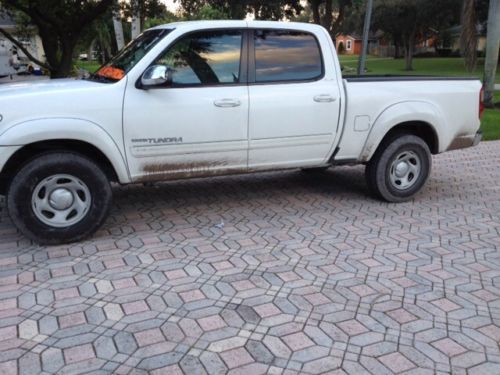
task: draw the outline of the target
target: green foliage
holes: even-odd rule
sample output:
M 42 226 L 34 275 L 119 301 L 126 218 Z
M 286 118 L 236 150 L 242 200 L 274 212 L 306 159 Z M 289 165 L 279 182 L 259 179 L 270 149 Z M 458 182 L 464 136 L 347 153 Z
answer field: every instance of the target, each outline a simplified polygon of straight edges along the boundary
M 227 9 L 215 7 L 208 4 L 204 4 L 200 9 L 198 9 L 196 14 L 192 15 L 192 19 L 206 20 L 229 19 L 230 15 Z
M 136 2 L 138 6 L 142 21 L 155 18 L 160 19 L 164 19 L 170 17 L 169 13 L 171 14 L 166 7 L 164 3 L 160 0 L 137 0 Z M 133 14 L 132 3 L 130 0 L 121 0 L 119 3 L 121 11 L 125 20 L 131 18 Z
M 168 11 L 160 17 L 149 18 L 144 21 L 144 29 L 146 29 L 150 28 L 164 24 L 175 22 L 180 20 L 180 18 L 173 13 L 169 11 Z
M 300 13 L 302 7 L 299 0 L 206 0 L 176 0 L 181 6 L 184 18 L 192 19 L 200 15 L 200 11 L 203 7 L 210 6 L 209 10 L 201 13 L 204 16 L 218 16 L 223 15 L 230 19 L 244 19 L 248 13 L 254 14 L 257 19 L 281 20 L 285 17 L 292 17 Z M 212 13 L 213 11 L 223 13 Z

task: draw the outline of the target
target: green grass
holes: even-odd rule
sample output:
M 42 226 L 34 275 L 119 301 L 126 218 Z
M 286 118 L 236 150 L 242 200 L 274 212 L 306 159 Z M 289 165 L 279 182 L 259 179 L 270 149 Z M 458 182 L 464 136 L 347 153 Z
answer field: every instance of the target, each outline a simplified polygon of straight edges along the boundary
M 483 132 L 483 140 L 500 140 L 500 109 L 489 109 L 485 111 L 482 119 L 482 123 L 481 127 Z
M 413 63 L 414 67 L 414 71 L 406 71 L 404 68 L 405 64 L 404 59 L 380 58 L 369 56 L 367 62 L 367 74 L 423 75 L 453 76 L 472 77 L 483 78 L 483 73 L 484 59 L 479 59 L 476 70 L 470 73 L 465 70 L 463 58 L 415 58 Z M 345 69 L 347 74 L 356 74 L 358 62 L 358 56 L 352 56 L 342 55 L 339 60 Z M 496 77 L 496 82 L 500 84 L 500 74 L 498 71 Z
M 483 115 L 481 123 L 481 128 L 483 132 L 483 140 L 500 140 L 500 108 L 495 109 L 486 109 Z M 500 91 L 496 91 L 494 96 L 494 100 L 498 107 L 500 101 Z
M 74 64 L 77 68 L 78 69 L 84 69 L 91 73 L 94 73 L 101 65 L 100 63 L 93 61 L 78 61 Z

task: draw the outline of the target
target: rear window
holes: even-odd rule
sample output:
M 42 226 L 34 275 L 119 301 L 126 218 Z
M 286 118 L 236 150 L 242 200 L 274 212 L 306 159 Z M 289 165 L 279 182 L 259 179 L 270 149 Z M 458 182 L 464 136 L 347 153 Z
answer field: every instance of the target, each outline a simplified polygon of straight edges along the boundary
M 283 30 L 256 30 L 254 38 L 255 46 L 256 82 L 308 81 L 320 78 L 323 73 L 323 67 L 321 51 L 316 38 L 311 34 L 299 31 Z

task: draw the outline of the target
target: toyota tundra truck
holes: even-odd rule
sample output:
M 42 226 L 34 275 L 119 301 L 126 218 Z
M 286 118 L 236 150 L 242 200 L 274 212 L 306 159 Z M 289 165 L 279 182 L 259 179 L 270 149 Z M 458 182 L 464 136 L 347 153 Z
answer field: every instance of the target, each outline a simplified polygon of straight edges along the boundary
M 342 164 L 362 164 L 366 166 L 366 181 L 373 194 L 388 202 L 401 202 L 412 198 L 424 185 L 431 171 L 431 155 L 476 145 L 480 141 L 481 83 L 478 79 L 431 77 L 375 76 L 343 77 L 334 44 L 326 30 L 316 24 L 246 21 L 195 21 L 162 25 L 144 32 L 95 73 L 83 79 L 62 79 L 33 83 L 4 84 L 0 86 L 0 188 L 12 221 L 23 234 L 39 243 L 56 244 L 77 241 L 89 236 L 104 223 L 112 202 L 111 183 L 127 184 L 288 169 L 319 169 Z

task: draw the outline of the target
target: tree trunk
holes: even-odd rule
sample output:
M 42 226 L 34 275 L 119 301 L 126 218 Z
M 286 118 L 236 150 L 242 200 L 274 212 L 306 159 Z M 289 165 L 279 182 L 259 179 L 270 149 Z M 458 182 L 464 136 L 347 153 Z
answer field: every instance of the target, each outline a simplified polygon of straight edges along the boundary
M 233 1 L 229 2 L 229 8 L 230 18 L 233 19 L 242 19 L 246 16 L 244 7 L 240 2 L 236 1 Z
M 467 70 L 471 72 L 475 69 L 477 61 L 477 31 L 476 26 L 477 20 L 475 6 L 475 0 L 464 0 L 462 11 L 462 29 L 460 37 L 461 51 L 465 59 L 465 65 Z
M 494 108 L 495 77 L 497 69 L 499 57 L 500 39 L 500 22 L 498 21 L 500 17 L 500 0 L 490 0 L 489 6 L 487 35 L 486 54 L 484 73 L 484 86 L 485 90 L 484 95 L 484 103 L 486 107 Z
M 313 21 L 315 24 L 319 24 L 321 23 L 319 7 L 320 7 L 321 1 L 319 0 L 310 0 L 310 6 L 312 11 L 313 17 Z
M 116 41 L 117 49 L 119 50 L 123 49 L 123 48 L 125 44 L 124 38 L 123 27 L 121 19 L 121 15 L 118 3 L 116 0 L 114 5 L 113 12 L 113 24 Z
M 73 54 L 76 42 L 69 38 L 62 41 L 61 52 L 59 62 L 59 64 L 50 70 L 50 74 L 51 78 L 61 78 L 68 77 L 72 71 L 73 65 Z
M 415 43 L 415 38 L 416 32 L 414 29 L 407 37 L 405 41 L 405 70 L 408 71 L 412 71 L 413 69 L 413 58 Z
M 139 0 L 133 0 L 134 1 L 131 1 L 132 8 L 132 12 L 131 33 L 131 38 L 134 39 L 141 33 L 141 20 L 140 9 Z
M 93 52 L 95 47 L 96 41 L 96 39 L 93 39 L 90 44 L 87 51 L 87 57 L 88 61 L 92 61 L 93 59 Z

